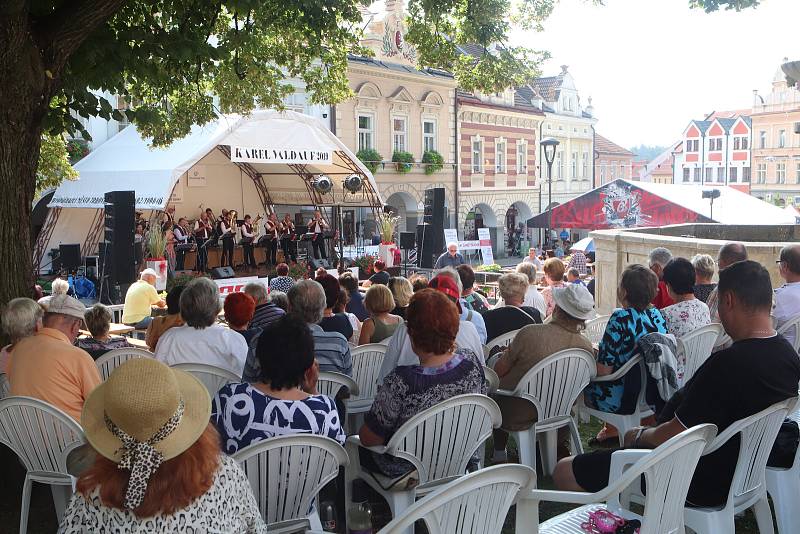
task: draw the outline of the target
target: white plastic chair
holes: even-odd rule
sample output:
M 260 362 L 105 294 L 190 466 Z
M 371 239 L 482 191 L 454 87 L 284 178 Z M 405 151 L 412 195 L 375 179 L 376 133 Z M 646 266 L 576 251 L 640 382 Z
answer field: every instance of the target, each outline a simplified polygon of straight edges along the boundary
M 800 524 L 800 447 L 798 447 L 791 467 L 787 468 L 766 467 L 766 479 L 767 491 L 772 499 L 779 534 L 791 534 L 795 532 Z M 800 410 L 796 410 L 788 416 L 791 420 L 800 423 Z
M 792 398 L 775 404 L 756 414 L 738 421 L 726 428 L 707 448 L 703 455 L 714 452 L 736 435 L 740 436 L 739 455 L 727 500 L 724 506 L 717 508 L 700 508 L 686 507 L 684 513 L 686 525 L 699 534 L 712 534 L 726 532 L 735 532 L 734 515 L 753 507 L 760 534 L 765 534 L 774 532 L 771 512 L 767 498 L 767 489 L 765 479 L 766 464 L 779 429 L 790 408 L 796 403 L 797 398 Z M 797 530 L 797 524 L 793 524 L 793 531 Z
M 620 446 L 622 447 L 625 433 L 632 428 L 640 425 L 641 419 L 653 414 L 647 405 L 646 398 L 647 372 L 641 355 L 635 355 L 616 372 L 610 375 L 595 377 L 590 383 L 611 382 L 622 379 L 630 372 L 638 372 L 640 376 L 640 389 L 633 413 L 629 414 L 623 414 L 604 412 L 584 403 L 584 410 L 593 416 L 607 423 L 612 425 L 618 429 Z
M 10 383 L 6 374 L 4 373 L 0 373 L 0 400 L 9 396 L 10 388 Z
M 494 394 L 498 396 L 515 397 L 527 400 L 536 408 L 537 422 L 527 430 L 509 432 L 514 436 L 519 448 L 520 463 L 536 469 L 536 461 L 537 437 L 542 434 L 542 462 L 546 475 L 552 473 L 556 463 L 557 430 L 562 427 L 569 427 L 575 454 L 582 453 L 583 449 L 576 424 L 571 414 L 572 408 L 581 393 L 596 373 L 595 361 L 592 355 L 583 349 L 566 349 L 549 356 L 530 369 L 520 381 L 514 391 L 498 390 Z
M 181 363 L 170 366 L 171 368 L 180 370 L 191 374 L 201 381 L 208 391 L 211 398 L 213 399 L 222 387 L 229 383 L 238 383 L 242 381 L 241 377 L 226 369 L 207 364 L 197 363 Z
M 797 353 L 800 349 L 800 314 L 790 319 L 779 328 L 777 329 L 777 333 L 783 335 L 789 333 L 793 335 L 793 348 Z
M 231 457 L 240 464 L 248 478 L 262 517 L 272 532 L 293 526 L 300 526 L 307 521 L 314 530 L 323 530 L 317 509 L 312 509 L 313 502 L 321 489 L 338 475 L 340 466 L 348 465 L 348 457 L 341 445 L 332 439 L 323 436 L 304 434 L 293 434 L 266 439 L 244 448 Z M 297 528 L 287 528 L 286 532 L 295 532 Z
M 50 485 L 53 497 L 57 516 L 59 523 L 74 490 L 75 480 L 67 471 L 66 456 L 73 450 L 86 442 L 81 426 L 63 411 L 41 400 L 22 396 L 13 396 L 0 400 L 0 443 L 8 447 L 16 454 L 27 471 L 23 486 L 19 533 L 25 534 L 27 529 L 32 483 L 36 482 Z
M 598 345 L 602 339 L 606 329 L 607 324 L 610 318 L 610 315 L 602 315 L 586 322 L 586 327 L 583 332 L 585 336 L 589 338 L 590 342 L 594 345 Z
M 347 411 L 349 427 L 356 430 L 359 416 L 370 409 L 376 392 L 379 379 L 379 375 L 385 354 L 387 346 L 375 343 L 362 345 L 351 350 L 352 362 L 352 378 L 357 385 L 357 392 L 350 391 L 350 397 L 344 401 Z
M 640 534 L 684 533 L 683 511 L 692 476 L 700 456 L 707 444 L 716 434 L 716 426 L 709 424 L 703 424 L 684 431 L 670 439 L 654 450 L 631 449 L 614 452 L 612 456 L 609 480 L 611 484 L 596 493 L 543 490 L 533 489 L 521 498 L 517 505 L 516 516 L 516 532 L 551 534 L 582 533 L 581 523 L 587 520 L 589 512 L 604 508 L 627 519 L 639 519 L 642 523 Z M 631 484 L 638 485 L 642 474 L 645 478 L 647 489 L 643 515 L 636 514 L 621 506 L 619 496 Z M 579 504 L 583 506 L 554 517 L 539 526 L 538 504 L 543 501 Z M 734 534 L 732 529 L 716 531 L 719 533 Z
M 498 336 L 488 341 L 487 342 L 484 347 L 484 357 L 489 358 L 491 351 L 497 348 L 505 349 L 513 342 L 513 340 L 520 329 L 517 329 Z
M 677 355 L 680 360 L 682 356 L 685 360 L 683 378 L 679 383 L 679 387 L 688 382 L 705 361 L 709 358 L 716 343 L 723 330 L 721 324 L 717 323 L 713 323 L 694 330 L 691 332 L 677 339 Z
M 363 480 L 386 500 L 390 507 L 394 518 L 399 518 L 409 506 L 413 504 L 417 496 L 431 491 L 436 485 L 465 474 L 470 460 L 501 422 L 501 414 L 496 402 L 486 396 L 478 394 L 466 394 L 453 397 L 417 414 L 404 423 L 384 446 L 368 447 L 369 450 L 409 461 L 417 470 L 419 485 L 409 490 L 384 490 L 369 473 L 362 471 L 359 459 L 359 448 L 363 447 L 358 436 L 350 436 L 345 445 L 351 464 L 346 470 L 345 483 L 345 504 L 348 515 L 352 502 L 352 482 L 358 478 Z
M 336 398 L 342 388 L 346 388 L 351 396 L 359 394 L 359 388 L 357 383 L 350 377 L 344 374 L 335 372 L 320 372 L 318 377 L 317 388 L 319 394 L 328 396 L 332 399 Z
M 146 357 L 153 358 L 153 353 L 143 349 L 135 348 L 123 348 L 112 350 L 104 354 L 95 361 L 95 363 L 103 380 L 106 380 L 114 370 L 123 363 L 131 359 Z
M 524 493 L 535 487 L 536 475 L 530 468 L 521 465 L 507 464 L 487 468 L 464 476 L 443 486 L 409 507 L 403 515 L 394 519 L 377 533 L 380 534 L 401 534 L 409 530 L 417 520 L 422 520 L 426 524 L 428 532 L 439 534 L 481 534 L 501 532 L 508 511 L 520 493 Z
M 488 392 L 491 394 L 498 390 L 500 382 L 500 378 L 499 377 L 492 367 L 486 366 L 484 368 L 484 374 L 488 384 Z

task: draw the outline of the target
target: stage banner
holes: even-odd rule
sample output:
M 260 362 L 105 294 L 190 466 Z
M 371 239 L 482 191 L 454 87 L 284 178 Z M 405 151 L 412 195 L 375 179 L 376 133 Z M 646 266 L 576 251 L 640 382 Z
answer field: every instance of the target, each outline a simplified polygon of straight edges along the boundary
M 268 277 L 260 278 L 256 276 L 252 276 L 250 277 L 243 277 L 223 279 L 217 279 L 213 281 L 218 285 L 221 298 L 224 297 L 231 293 L 243 291 L 244 286 L 252 282 L 260 283 L 268 288 Z
M 457 243 L 459 242 L 457 233 L 457 229 L 444 229 L 444 238 L 445 248 L 450 243 Z
M 238 162 L 259 163 L 270 164 L 290 164 L 331 163 L 333 154 L 332 150 L 316 150 L 299 148 L 293 149 L 273 149 L 261 147 L 251 147 L 231 146 L 231 162 Z
M 494 260 L 490 233 L 488 228 L 478 228 L 478 234 L 481 253 L 484 265 L 490 265 L 494 264 Z

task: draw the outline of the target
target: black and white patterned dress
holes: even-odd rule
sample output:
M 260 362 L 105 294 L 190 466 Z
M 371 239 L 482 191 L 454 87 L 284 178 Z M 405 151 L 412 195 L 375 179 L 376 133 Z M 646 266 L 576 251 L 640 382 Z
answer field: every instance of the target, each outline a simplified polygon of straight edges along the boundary
M 210 489 L 187 507 L 170 515 L 159 515 L 139 519 L 132 512 L 103 505 L 97 488 L 87 497 L 77 492 L 73 497 L 64 515 L 59 532 L 66 534 L 88 533 L 99 534 L 190 533 L 266 533 L 267 529 L 244 472 L 230 457 L 221 454 L 219 468 Z

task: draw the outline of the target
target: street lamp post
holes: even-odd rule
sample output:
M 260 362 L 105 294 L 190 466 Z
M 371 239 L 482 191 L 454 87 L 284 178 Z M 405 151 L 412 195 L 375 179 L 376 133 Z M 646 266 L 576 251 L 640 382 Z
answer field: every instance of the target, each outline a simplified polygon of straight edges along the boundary
M 555 157 L 556 149 L 560 142 L 556 139 L 552 137 L 546 137 L 541 140 L 539 144 L 543 147 L 544 155 L 548 168 L 548 221 L 545 243 L 549 241 L 552 224 L 552 168 Z

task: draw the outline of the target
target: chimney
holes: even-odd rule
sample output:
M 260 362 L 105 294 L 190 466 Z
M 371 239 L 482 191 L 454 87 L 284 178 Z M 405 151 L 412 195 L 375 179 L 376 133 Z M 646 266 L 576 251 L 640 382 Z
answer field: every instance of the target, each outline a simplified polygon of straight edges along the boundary
M 561 68 L 561 75 L 567 74 L 568 72 L 568 67 L 567 65 L 563 65 L 559 68 Z

